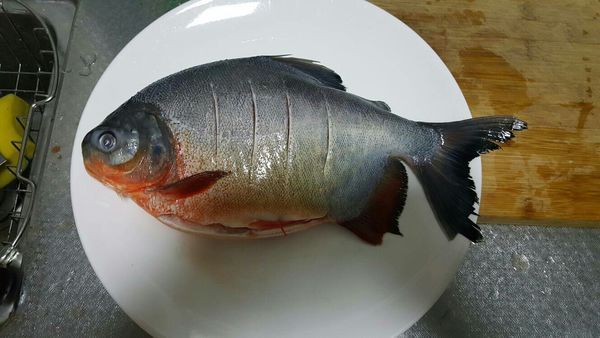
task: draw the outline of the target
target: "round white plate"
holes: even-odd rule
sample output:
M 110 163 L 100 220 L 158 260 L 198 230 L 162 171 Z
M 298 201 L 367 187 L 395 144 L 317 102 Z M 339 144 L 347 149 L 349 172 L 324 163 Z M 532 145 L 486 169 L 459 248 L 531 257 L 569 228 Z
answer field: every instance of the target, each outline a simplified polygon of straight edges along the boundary
M 470 118 L 470 112 L 457 84 L 443 63 L 429 46 L 407 26 L 374 5 L 359 0 L 302 0 L 294 1 L 246 0 L 204 0 L 185 3 L 156 20 L 129 43 L 112 62 L 96 86 L 83 113 L 76 136 L 71 171 L 72 202 L 79 235 L 92 266 L 109 293 L 130 317 L 151 334 L 166 337 L 200 336 L 205 337 L 317 337 L 387 337 L 399 334 L 424 314 L 441 294 L 455 273 L 468 248 L 468 242 L 461 235 L 451 242 L 447 240 L 438 226 L 417 180 L 410 173 L 407 205 L 399 220 L 404 237 L 387 234 L 381 247 L 369 246 L 341 226 L 325 225 L 283 238 L 243 241 L 210 239 L 179 232 L 161 224 L 130 200 L 122 198 L 86 174 L 83 165 L 80 145 L 84 135 L 127 99 L 154 81 L 185 68 L 222 59 L 258 55 L 286 54 L 316 60 L 338 72 L 351 93 L 387 102 L 395 113 L 415 120 L 442 121 Z M 472 162 L 472 174 L 478 187 L 481 180 L 480 161 Z

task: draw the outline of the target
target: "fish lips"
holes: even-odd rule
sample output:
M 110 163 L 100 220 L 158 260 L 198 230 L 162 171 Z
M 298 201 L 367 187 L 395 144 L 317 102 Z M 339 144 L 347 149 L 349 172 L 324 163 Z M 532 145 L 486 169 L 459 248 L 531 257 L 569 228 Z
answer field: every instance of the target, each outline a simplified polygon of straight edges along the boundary
M 84 166 L 89 175 L 102 183 L 111 187 L 116 190 L 119 190 L 110 178 L 119 170 L 116 168 L 111 168 L 108 164 L 108 154 L 100 149 L 98 140 L 102 134 L 109 132 L 114 133 L 112 128 L 105 126 L 98 126 L 86 134 L 81 144 Z
M 98 156 L 99 151 L 93 144 L 93 137 L 98 135 L 99 131 L 95 129 L 86 134 L 81 144 L 82 152 L 83 159 L 85 168 L 88 173 L 97 180 L 103 182 L 101 171 L 101 169 L 104 165 L 103 161 Z

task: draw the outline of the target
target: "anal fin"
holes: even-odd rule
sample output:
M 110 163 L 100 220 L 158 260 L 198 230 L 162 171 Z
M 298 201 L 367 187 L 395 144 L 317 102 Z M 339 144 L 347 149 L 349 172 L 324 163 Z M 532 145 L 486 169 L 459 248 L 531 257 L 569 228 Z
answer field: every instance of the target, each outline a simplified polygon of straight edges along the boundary
M 407 175 L 403 164 L 398 159 L 390 158 L 386 167 L 384 174 L 377 186 L 372 193 L 365 208 L 358 217 L 345 221 L 339 222 L 340 225 L 344 226 L 366 242 L 375 245 L 381 244 L 383 236 L 386 232 L 401 235 L 398 226 L 398 219 L 405 205 L 407 190 Z

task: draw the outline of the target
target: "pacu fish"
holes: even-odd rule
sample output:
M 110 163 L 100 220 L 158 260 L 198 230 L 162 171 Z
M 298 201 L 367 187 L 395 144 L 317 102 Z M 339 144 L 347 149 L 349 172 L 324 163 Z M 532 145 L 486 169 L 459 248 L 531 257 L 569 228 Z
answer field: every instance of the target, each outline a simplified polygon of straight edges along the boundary
M 481 239 L 480 228 L 469 218 L 478 199 L 469 172 L 469 161 L 483 153 L 500 148 L 499 144 L 513 138 L 513 131 L 526 129 L 526 123 L 511 116 L 493 116 L 446 123 L 431 123 L 411 121 L 393 114 L 385 102 L 369 100 L 347 92 L 339 74 L 314 61 L 284 56 L 259 56 L 219 61 L 190 68 L 161 79 L 143 89 L 113 112 L 84 138 L 82 148 L 85 167 L 90 175 L 119 193 L 130 198 L 165 224 L 181 230 L 223 237 L 268 237 L 285 235 L 323 223 L 336 223 L 347 228 L 369 244 L 380 244 L 385 233 L 401 234 L 397 224 L 407 196 L 407 176 L 405 166 L 409 167 L 419 179 L 438 222 L 450 239 L 460 233 L 473 242 Z

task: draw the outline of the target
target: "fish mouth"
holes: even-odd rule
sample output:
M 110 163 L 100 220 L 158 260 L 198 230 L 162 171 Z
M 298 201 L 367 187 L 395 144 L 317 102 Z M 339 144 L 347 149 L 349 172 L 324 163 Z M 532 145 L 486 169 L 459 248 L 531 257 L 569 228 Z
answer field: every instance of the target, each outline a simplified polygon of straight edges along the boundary
M 84 138 L 81 144 L 82 151 L 82 155 L 85 169 L 91 176 L 98 180 L 101 180 L 95 168 L 96 167 L 101 164 L 95 155 L 91 145 L 91 137 L 94 131 L 88 132 Z
M 95 179 L 101 183 L 110 187 L 114 190 L 120 191 L 113 183 L 106 179 L 102 169 L 104 165 L 101 160 L 97 159 L 97 157 L 92 155 L 86 157 L 84 154 L 84 166 L 88 174 Z
M 134 185 L 129 187 L 126 182 L 117 180 L 120 178 L 123 179 L 126 173 L 115 174 L 113 169 L 106 165 L 103 161 L 92 155 L 91 157 L 84 158 L 84 166 L 89 175 L 99 182 L 122 195 L 127 195 L 138 192 L 145 189 L 144 185 L 141 187 Z
M 122 189 L 114 182 L 107 177 L 107 174 L 110 170 L 104 162 L 99 156 L 98 152 L 94 149 L 90 142 L 94 129 L 85 136 L 81 144 L 84 167 L 88 174 L 93 178 L 103 184 L 118 192 L 119 193 L 123 193 Z
M 91 156 L 92 149 L 91 148 L 91 138 L 93 131 L 93 130 L 86 134 L 81 144 L 82 152 L 82 154 L 84 161 Z

